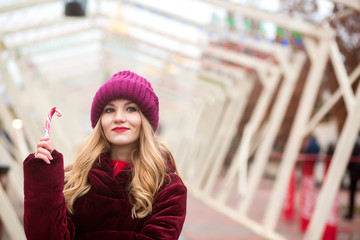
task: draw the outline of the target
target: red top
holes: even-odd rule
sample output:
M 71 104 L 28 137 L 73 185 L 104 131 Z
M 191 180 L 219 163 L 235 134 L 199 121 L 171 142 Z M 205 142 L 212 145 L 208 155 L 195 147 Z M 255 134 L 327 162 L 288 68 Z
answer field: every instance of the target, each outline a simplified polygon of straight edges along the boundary
M 119 160 L 110 159 L 111 164 L 114 168 L 114 176 L 116 176 L 120 171 L 126 167 L 129 163 Z

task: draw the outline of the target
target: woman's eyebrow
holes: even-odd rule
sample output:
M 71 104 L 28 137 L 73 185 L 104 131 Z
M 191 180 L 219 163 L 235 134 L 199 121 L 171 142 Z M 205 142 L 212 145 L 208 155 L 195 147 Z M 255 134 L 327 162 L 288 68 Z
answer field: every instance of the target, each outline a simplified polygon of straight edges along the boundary
M 116 106 L 114 104 L 110 103 L 109 103 L 105 105 L 105 107 L 108 106 Z
M 133 104 L 137 105 L 135 103 L 131 101 L 127 101 L 125 104 L 125 105 L 129 105 Z

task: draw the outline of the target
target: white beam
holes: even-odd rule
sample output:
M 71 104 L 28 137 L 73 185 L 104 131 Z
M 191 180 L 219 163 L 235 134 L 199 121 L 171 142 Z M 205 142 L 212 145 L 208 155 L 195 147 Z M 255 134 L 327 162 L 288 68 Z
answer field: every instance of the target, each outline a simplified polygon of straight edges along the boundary
M 314 104 L 321 81 L 326 64 L 328 59 L 329 43 L 328 41 L 322 41 L 317 45 L 309 39 L 305 39 L 305 41 L 307 52 L 313 56 L 309 58 L 317 60 L 313 61 L 302 93 L 295 119 L 292 125 L 291 131 L 288 140 L 286 144 L 284 153 L 271 194 L 263 220 L 265 227 L 270 230 L 274 230 L 277 225 L 290 177 L 292 171 L 301 147 L 302 140 L 304 136 L 304 127 L 308 121 L 313 109 Z
M 242 187 L 239 189 L 241 195 L 245 194 L 247 187 L 244 183 L 247 182 L 247 164 L 248 158 L 255 133 L 259 129 L 267 110 L 273 96 L 275 90 L 280 80 L 280 70 L 276 71 L 272 71 L 270 76 L 264 71 L 259 74 L 260 79 L 263 83 L 263 90 L 260 94 L 260 97 L 257 102 L 254 110 L 252 114 L 251 118 L 245 127 L 241 141 L 237 149 L 230 166 L 225 176 L 223 186 L 218 196 L 218 200 L 223 203 L 225 203 L 229 196 L 233 181 L 234 181 L 236 174 L 239 174 L 240 179 L 239 184 L 241 183 Z
M 360 128 L 360 85 L 358 85 L 355 103 L 353 107 L 348 113 L 343 129 L 339 137 L 339 139 L 336 145 L 334 154 L 324 183 L 318 196 L 313 214 L 304 237 L 305 240 L 321 239 L 322 234 L 328 217 L 333 204 L 343 176 L 354 145 Z
M 2 223 L 5 227 L 6 230 L 9 235 L 10 239 L 25 240 L 26 240 L 26 235 L 25 237 L 24 229 L 19 219 L 16 214 L 15 210 L 5 192 L 1 184 L 0 185 L 0 217 L 2 221 Z
M 276 68 L 278 67 L 276 65 L 265 60 L 260 60 L 259 58 L 247 55 L 247 54 L 224 49 L 220 47 L 213 46 L 209 46 L 205 44 L 193 42 L 178 38 L 168 34 L 152 29 L 133 23 L 128 23 L 120 22 L 120 19 L 116 18 L 111 18 L 115 21 L 119 21 L 119 23 L 137 27 L 137 28 L 152 32 L 164 37 L 190 45 L 198 48 L 203 51 L 203 52 L 221 59 L 232 62 L 251 67 L 261 72 L 263 69 Z M 148 44 L 153 45 L 153 44 L 146 42 Z M 139 41 L 144 41 L 142 40 L 136 39 Z M 170 51 L 169 48 L 165 50 Z M 156 46 L 159 48 L 161 46 Z
M 235 136 L 237 131 L 237 127 L 240 122 L 242 118 L 242 114 L 245 109 L 247 103 L 249 99 L 248 98 L 254 85 L 254 82 L 245 82 L 244 80 L 242 84 L 239 80 L 234 86 L 229 86 L 230 97 L 228 101 L 229 103 L 225 112 L 224 113 L 222 121 L 218 129 L 218 133 L 214 140 L 214 144 L 210 154 L 210 157 L 213 159 L 212 164 L 207 166 L 209 170 L 209 175 L 206 180 L 206 183 L 204 189 L 204 194 L 210 195 L 213 188 L 223 166 L 224 161 L 232 140 Z
M 30 1 L 19 1 L 8 5 L 2 6 L 0 6 L 0 13 L 6 12 L 13 11 L 24 8 L 31 7 L 39 5 L 41 5 L 53 2 L 58 2 L 61 0 L 32 0 Z
M 283 119 L 285 115 L 287 108 L 294 91 L 298 77 L 305 61 L 305 56 L 301 51 L 293 58 L 294 62 L 292 62 L 287 71 L 285 71 L 283 80 L 269 118 L 267 131 L 259 147 L 256 152 L 249 176 L 248 191 L 244 198 L 239 205 L 239 210 L 241 214 L 246 215 L 250 208 L 264 171 L 275 141 Z
M 341 97 L 342 96 L 342 92 L 340 88 L 338 88 L 324 104 L 320 109 L 313 117 L 306 127 L 305 134 L 303 135 L 307 135 L 312 131 L 313 131 L 318 124 L 323 118 L 331 109 L 338 101 Z M 351 86 L 360 75 L 360 63 L 353 71 L 350 75 L 350 83 L 349 83 Z
M 360 0 L 331 0 L 332 2 L 342 4 L 348 7 L 355 9 L 356 11 L 360 11 Z
M 343 97 L 347 110 L 353 109 L 353 105 L 355 104 L 355 97 L 351 87 L 349 78 L 342 60 L 341 59 L 341 54 L 337 44 L 336 41 L 331 41 L 330 48 L 330 55 L 334 69 L 340 88 L 343 95 Z
M 278 25 L 290 30 L 295 30 L 301 33 L 312 37 L 316 37 L 320 39 L 330 39 L 334 38 L 336 34 L 334 30 L 329 28 L 330 29 L 324 29 L 323 27 L 312 24 L 300 19 L 293 18 L 289 16 L 278 13 L 272 13 L 250 8 L 241 6 L 234 3 L 232 4 L 225 1 L 213 0 L 200 0 L 202 1 L 213 4 L 213 5 L 221 7 L 231 12 L 237 13 L 244 16 L 262 21 L 270 21 Z
M 49 35 L 45 36 L 40 35 L 36 37 L 35 38 L 32 34 L 33 39 L 27 39 L 27 31 L 23 33 L 23 37 L 21 41 L 15 44 L 12 42 L 9 44 L 6 43 L 8 49 L 16 49 L 20 47 L 25 47 L 29 46 L 46 41 L 52 40 L 54 38 L 69 36 L 69 37 L 79 33 L 80 32 L 85 32 L 90 30 L 94 28 L 91 23 L 90 21 L 78 20 L 76 21 L 67 21 L 61 22 L 65 25 L 69 25 L 68 26 L 72 25 L 72 27 L 67 29 L 67 31 L 64 31 L 60 33 L 55 33 L 50 31 Z M 40 31 L 43 29 L 39 28 L 38 28 L 34 31 L 38 30 Z M 53 25 L 48 27 L 51 28 L 55 26 Z M 18 33 L 14 33 L 16 34 L 20 34 L 19 31 Z M 79 23 L 79 25 L 76 24 Z
M 1 34 L 5 35 L 10 34 L 14 34 L 20 32 L 32 30 L 47 27 L 52 27 L 57 24 L 62 23 L 64 23 L 65 19 L 66 18 L 59 18 L 57 19 L 52 19 L 47 21 L 43 21 L 36 24 L 33 24 L 29 26 L 28 25 L 24 25 L 13 27 L 10 29 L 4 31 L 2 28 L 1 33 Z M 72 20 L 66 19 L 66 21 L 74 21 Z

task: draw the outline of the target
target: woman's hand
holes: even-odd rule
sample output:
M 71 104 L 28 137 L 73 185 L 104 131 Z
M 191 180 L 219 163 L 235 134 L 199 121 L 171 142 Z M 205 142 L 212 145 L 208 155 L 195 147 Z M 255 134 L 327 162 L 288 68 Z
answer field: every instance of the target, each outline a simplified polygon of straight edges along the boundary
M 37 144 L 37 150 L 35 153 L 35 158 L 40 159 L 47 163 L 48 164 L 50 164 L 50 161 L 54 159 L 53 158 L 51 155 L 54 149 L 52 144 L 49 138 L 44 137 L 40 139 L 40 140 Z

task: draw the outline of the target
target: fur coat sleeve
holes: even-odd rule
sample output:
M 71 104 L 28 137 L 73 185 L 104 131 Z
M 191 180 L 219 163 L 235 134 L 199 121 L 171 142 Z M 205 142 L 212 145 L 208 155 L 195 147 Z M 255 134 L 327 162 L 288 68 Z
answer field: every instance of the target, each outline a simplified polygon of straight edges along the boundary
M 75 235 L 75 227 L 70 217 L 66 213 L 66 207 L 65 200 L 63 195 L 64 177 L 63 158 L 62 154 L 54 150 L 52 154 L 53 159 L 49 165 L 39 159 L 35 159 L 34 154 L 30 154 L 25 160 L 23 164 L 24 176 L 24 229 L 28 240 L 57 239 L 74 239 Z

